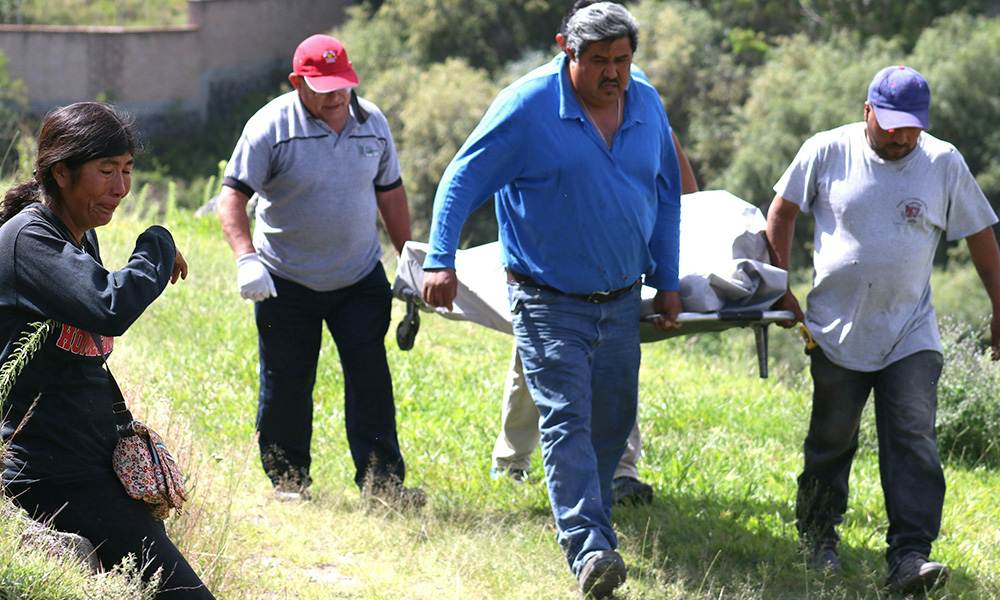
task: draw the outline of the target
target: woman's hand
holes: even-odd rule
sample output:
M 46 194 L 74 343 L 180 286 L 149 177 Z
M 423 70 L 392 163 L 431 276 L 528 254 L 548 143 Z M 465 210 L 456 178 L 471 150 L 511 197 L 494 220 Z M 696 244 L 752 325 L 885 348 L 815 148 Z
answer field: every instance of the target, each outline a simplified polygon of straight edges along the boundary
M 188 268 L 186 261 L 179 250 L 176 250 L 176 253 L 173 268 L 170 280 L 170 283 L 175 284 L 179 278 L 182 279 L 186 279 Z

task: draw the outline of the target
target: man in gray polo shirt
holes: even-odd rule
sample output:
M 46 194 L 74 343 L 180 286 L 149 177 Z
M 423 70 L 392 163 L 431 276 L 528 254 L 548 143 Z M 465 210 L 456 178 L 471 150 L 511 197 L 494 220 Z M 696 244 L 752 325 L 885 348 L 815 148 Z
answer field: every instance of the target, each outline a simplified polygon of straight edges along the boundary
M 376 222 L 379 216 L 397 253 L 411 237 L 408 207 L 395 146 L 385 117 L 376 106 L 353 93 L 358 81 L 342 43 L 328 35 L 313 35 L 302 42 L 295 52 L 290 80 L 295 89 L 268 103 L 249 120 L 226 168 L 219 212 L 224 234 L 236 257 L 240 295 L 254 302 L 259 341 L 260 385 L 257 424 L 262 464 L 279 499 L 306 498 L 311 460 L 312 398 L 324 322 L 335 340 L 344 375 L 346 433 L 356 469 L 355 481 L 364 495 L 419 507 L 425 500 L 422 490 L 402 487 L 405 471 L 397 439 L 392 384 L 383 345 L 390 319 L 391 289 L 380 261 L 382 254 Z M 253 235 L 245 206 L 253 193 L 259 194 Z
M 863 121 L 820 133 L 807 140 L 774 188 L 776 195 L 768 211 L 767 235 L 774 265 L 787 269 L 795 219 L 800 211 L 812 212 L 815 220 L 814 278 L 805 315 L 790 290 L 774 307 L 792 311 L 808 328 L 817 345 L 809 350 L 814 388 L 811 420 L 804 447 L 805 466 L 798 479 L 797 524 L 802 540 L 811 545 L 813 565 L 828 570 L 840 569 L 837 528 L 847 508 L 849 472 L 858 443 L 859 422 L 870 391 L 874 391 L 881 479 L 889 524 L 887 534 L 888 590 L 893 593 L 916 593 L 942 584 L 949 574 L 944 564 L 929 560 L 932 543 L 939 533 L 946 485 L 936 443 L 937 384 L 943 361 L 930 285 L 933 258 L 942 234 L 949 240 L 964 238 L 992 305 L 991 342 L 995 361 L 1000 340 L 1000 252 L 991 226 L 998 220 L 956 147 L 925 132 L 929 127 L 930 90 L 924 76 L 909 67 L 893 66 L 881 70 L 870 83 Z

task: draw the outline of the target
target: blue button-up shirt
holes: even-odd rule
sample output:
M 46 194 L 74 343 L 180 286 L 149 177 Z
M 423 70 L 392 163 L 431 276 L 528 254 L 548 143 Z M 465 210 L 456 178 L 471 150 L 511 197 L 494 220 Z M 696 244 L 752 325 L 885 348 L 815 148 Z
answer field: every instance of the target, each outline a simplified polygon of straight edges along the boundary
M 566 67 L 566 54 L 560 54 L 551 62 L 535 70 L 502 91 L 443 174 L 435 199 L 429 251 L 423 268 L 452 267 L 462 225 L 472 211 L 494 195 L 504 263 L 513 270 L 529 275 L 539 283 L 565 292 L 582 294 L 624 288 L 645 273 L 645 284 L 660 290 L 678 290 L 680 179 L 678 161 L 667 116 L 655 89 L 634 70 L 624 98 L 624 117 L 609 149 L 589 120 L 573 92 Z

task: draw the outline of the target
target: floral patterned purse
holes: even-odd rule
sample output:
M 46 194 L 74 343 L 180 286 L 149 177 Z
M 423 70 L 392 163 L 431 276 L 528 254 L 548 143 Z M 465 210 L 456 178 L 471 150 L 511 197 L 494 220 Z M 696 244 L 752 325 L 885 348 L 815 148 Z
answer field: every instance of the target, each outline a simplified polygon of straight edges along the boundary
M 170 509 L 180 509 L 188 499 L 183 476 L 176 462 L 157 433 L 143 423 L 135 420 L 128 409 L 121 391 L 108 366 L 102 347 L 95 337 L 94 342 L 101 353 L 112 389 L 116 397 L 113 407 L 116 416 L 120 438 L 115 447 L 112 460 L 113 469 L 130 497 L 144 502 L 156 520 L 165 520 L 170 514 Z

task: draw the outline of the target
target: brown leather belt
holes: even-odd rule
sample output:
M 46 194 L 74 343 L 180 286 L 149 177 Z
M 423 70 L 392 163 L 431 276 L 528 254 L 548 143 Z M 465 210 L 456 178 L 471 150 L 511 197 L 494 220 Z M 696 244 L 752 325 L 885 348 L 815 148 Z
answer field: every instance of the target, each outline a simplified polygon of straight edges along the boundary
M 574 298 L 594 303 L 603 303 L 612 301 L 633 290 L 638 284 L 642 280 L 638 279 L 630 285 L 624 288 L 610 291 L 600 291 L 589 294 L 577 294 L 567 293 L 552 287 L 538 283 L 528 275 L 517 272 L 507 268 L 507 282 L 510 284 L 530 286 L 551 291 Z

